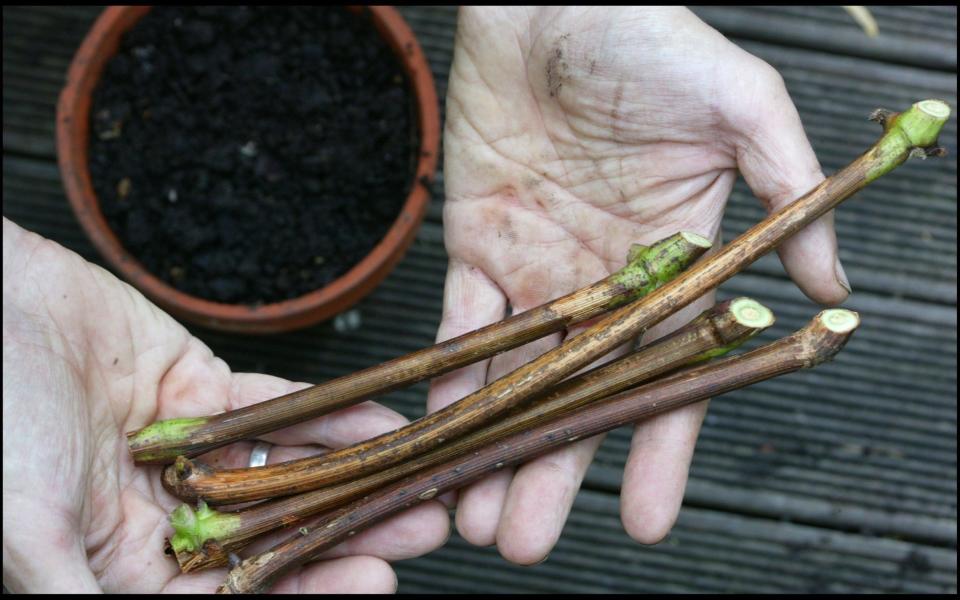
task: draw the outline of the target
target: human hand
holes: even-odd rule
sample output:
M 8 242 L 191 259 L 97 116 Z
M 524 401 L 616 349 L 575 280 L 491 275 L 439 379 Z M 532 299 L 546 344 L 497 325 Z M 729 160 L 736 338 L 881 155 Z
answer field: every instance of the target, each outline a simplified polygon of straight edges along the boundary
M 274 397 L 306 386 L 266 375 L 234 373 L 201 342 L 128 285 L 58 245 L 3 220 L 3 583 L 13 592 L 77 593 L 101 591 L 118 593 L 213 592 L 225 577 L 225 568 L 182 575 L 174 559 L 163 556 L 163 540 L 173 532 L 166 517 L 180 502 L 161 487 L 159 467 L 135 467 L 127 450 L 125 434 L 158 419 L 211 414 Z M 326 559 L 285 577 L 273 589 L 279 592 L 394 592 L 397 578 L 386 561 L 413 558 L 443 544 L 449 532 L 446 508 L 433 500 L 362 533 L 331 551 Z M 317 445 L 339 448 L 406 424 L 401 415 L 374 403 L 366 403 L 263 437 L 274 445 L 268 460 L 273 463 L 317 453 Z M 246 466 L 253 443 L 245 441 L 209 454 L 210 462 L 226 468 Z M 278 534 L 249 548 L 250 554 L 266 549 L 284 536 Z
M 720 242 L 720 218 L 739 169 L 754 193 L 771 212 L 798 198 L 824 179 L 780 75 L 770 66 L 731 43 L 684 8 L 633 7 L 491 8 L 461 8 L 448 90 L 445 138 L 445 243 L 450 258 L 438 341 L 448 339 L 503 318 L 508 304 L 516 314 L 592 282 L 623 266 L 630 243 L 647 243 L 684 229 Z M 528 565 L 544 559 L 557 541 L 580 482 L 602 438 L 577 443 L 510 471 L 500 472 L 460 492 L 455 523 L 463 538 L 477 545 L 497 544 L 505 559 Z M 635 430 L 621 488 L 621 516 L 628 534 L 642 543 L 656 543 L 670 531 L 679 510 L 695 443 L 707 404 L 701 403 L 640 423 Z M 840 303 L 850 291 L 838 259 L 831 212 L 787 241 L 778 252 L 788 274 L 811 299 L 826 304 Z M 559 344 L 564 336 L 557 334 L 434 380 L 427 405 L 431 412 L 457 400 Z M 713 303 L 712 292 L 647 332 L 648 341 L 670 332 Z

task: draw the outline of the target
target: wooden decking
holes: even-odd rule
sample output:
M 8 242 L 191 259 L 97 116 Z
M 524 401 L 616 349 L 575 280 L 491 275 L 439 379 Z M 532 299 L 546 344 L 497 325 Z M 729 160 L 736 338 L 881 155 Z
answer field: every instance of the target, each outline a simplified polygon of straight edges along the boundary
M 455 535 L 445 547 L 428 556 L 397 564 L 401 592 L 957 592 L 957 332 L 957 117 L 952 118 L 940 140 L 950 153 L 946 159 L 908 164 L 843 205 L 836 214 L 841 256 L 855 293 L 845 305 L 861 313 L 864 325 L 834 363 L 714 399 L 700 437 L 679 522 L 668 540 L 645 548 L 628 539 L 619 521 L 617 493 L 630 433 L 626 428 L 609 435 L 586 478 L 560 542 L 545 564 L 523 568 L 507 564 L 493 548 L 474 548 Z M 937 96 L 957 108 L 956 7 L 873 7 L 882 35 L 871 41 L 839 7 L 696 8 L 699 15 L 744 48 L 774 65 L 783 75 L 825 172 L 831 173 L 865 149 L 877 132 L 863 120 L 874 107 L 899 108 L 919 99 Z M 86 7 L 5 8 L 3 12 L 3 215 L 102 264 L 70 212 L 60 184 L 54 145 L 54 108 L 71 56 L 100 10 Z M 266 372 L 296 380 L 318 382 L 431 344 L 440 314 L 446 259 L 442 243 L 443 174 L 435 183 L 433 204 L 414 245 L 391 276 L 356 308 L 362 325 L 350 330 L 333 321 L 299 332 L 265 338 L 193 330 L 236 370 Z M 721 288 L 720 297 L 746 293 L 773 307 L 779 322 L 750 347 L 797 328 L 818 310 L 789 282 L 775 256 L 768 256 Z M 403 11 L 429 56 L 442 100 L 451 57 L 456 13 L 453 7 L 403 7 Z M 763 212 L 740 181 L 735 188 L 723 225 L 727 240 L 759 219 Z M 425 383 L 387 396 L 385 402 L 413 419 L 424 413 Z

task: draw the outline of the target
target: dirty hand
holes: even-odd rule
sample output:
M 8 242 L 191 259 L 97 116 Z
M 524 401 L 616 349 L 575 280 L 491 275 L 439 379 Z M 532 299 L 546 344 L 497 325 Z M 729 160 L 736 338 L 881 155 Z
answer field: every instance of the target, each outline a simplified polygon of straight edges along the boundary
M 767 64 L 737 47 L 684 8 L 617 7 L 505 8 L 461 8 L 447 99 L 445 148 L 445 243 L 450 257 L 439 340 L 448 339 L 503 318 L 508 307 L 516 314 L 595 281 L 623 266 L 630 243 L 647 243 L 684 229 L 719 241 L 719 223 L 739 168 L 753 192 L 769 210 L 778 209 L 817 185 L 824 178 L 780 75 Z M 515 471 L 498 473 L 460 492 L 455 524 L 465 539 L 480 546 L 496 543 L 505 558 L 526 565 L 542 560 L 556 543 L 578 487 L 601 439 L 595 437 L 532 461 Z M 656 543 L 668 533 L 677 516 L 696 439 L 706 407 L 703 402 L 637 425 L 621 488 L 621 516 L 628 534 L 642 543 Z M 849 293 L 839 262 L 831 212 L 783 245 L 779 255 L 789 275 L 810 298 L 821 303 L 840 303 Z M 583 329 L 579 327 L 449 374 L 433 382 L 428 410 L 438 410 L 509 372 Z M 647 341 L 673 330 L 713 303 L 712 293 L 646 333 Z
M 160 467 L 135 467 L 127 450 L 125 432 L 141 428 L 156 419 L 210 414 L 274 397 L 306 386 L 266 375 L 235 373 L 189 332 L 130 287 L 61 246 L 26 231 L 4 218 L 3 232 L 3 582 L 13 592 L 75 593 L 100 591 L 134 593 L 214 591 L 224 578 L 225 568 L 181 576 L 175 561 L 162 553 L 164 538 L 173 533 L 166 516 L 180 503 L 160 486 Z M 409 559 L 443 545 L 449 530 L 446 509 L 435 500 L 386 522 L 331 551 L 330 558 L 283 578 L 274 589 L 279 592 L 394 592 L 397 580 L 386 560 Z M 316 445 L 342 447 L 406 424 L 403 416 L 370 402 L 264 437 L 276 444 L 269 456 L 270 464 L 316 452 Z M 204 458 L 225 467 L 246 466 L 253 443 L 235 444 Z M 280 540 L 279 535 L 245 551 L 260 551 Z

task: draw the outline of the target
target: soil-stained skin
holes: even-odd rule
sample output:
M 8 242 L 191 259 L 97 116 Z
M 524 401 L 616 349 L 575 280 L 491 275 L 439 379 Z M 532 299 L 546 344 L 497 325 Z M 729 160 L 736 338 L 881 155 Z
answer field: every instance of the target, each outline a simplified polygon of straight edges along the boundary
M 559 94 L 570 67 L 564 59 L 564 42 L 569 38 L 569 34 L 563 34 L 558 39 L 551 51 L 547 60 L 546 69 L 546 79 L 548 91 L 550 97 L 555 97 Z
M 408 83 L 397 58 L 376 33 L 368 17 L 333 8 L 156 7 L 125 37 L 96 90 L 91 113 L 90 171 L 101 209 L 124 246 L 154 274 L 186 293 L 221 302 L 257 304 L 289 299 L 320 288 L 351 268 L 373 249 L 397 217 L 411 186 L 417 145 L 413 107 Z

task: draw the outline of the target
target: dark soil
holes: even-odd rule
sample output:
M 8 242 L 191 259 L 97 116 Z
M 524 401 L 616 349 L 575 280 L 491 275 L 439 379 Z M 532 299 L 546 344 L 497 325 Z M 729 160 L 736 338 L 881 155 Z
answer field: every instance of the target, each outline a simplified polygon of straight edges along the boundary
M 105 71 L 91 110 L 90 171 L 103 213 L 125 247 L 153 273 L 184 292 L 214 301 L 255 304 L 289 299 L 320 288 L 347 271 L 373 249 L 397 217 L 412 184 L 416 145 L 412 98 L 398 60 L 364 15 L 354 15 L 341 8 L 157 7 L 126 35 L 118 52 Z

